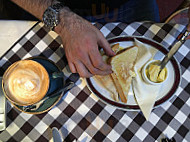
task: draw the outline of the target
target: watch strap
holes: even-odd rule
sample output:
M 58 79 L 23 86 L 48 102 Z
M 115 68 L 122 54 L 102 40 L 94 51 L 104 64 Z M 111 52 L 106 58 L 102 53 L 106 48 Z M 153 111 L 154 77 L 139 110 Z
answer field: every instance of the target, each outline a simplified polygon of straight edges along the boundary
M 59 12 L 64 6 L 64 4 L 59 2 L 55 4 L 52 4 L 51 7 L 57 12 Z
M 44 13 L 43 18 L 44 23 L 49 29 L 54 31 L 54 29 L 59 23 L 60 19 L 59 15 L 60 16 L 59 14 L 60 10 L 64 7 L 64 3 L 56 0 L 53 0 L 51 6 L 48 7 Z M 52 20 L 54 19 L 54 21 L 49 20 L 52 22 L 51 23 L 50 25 L 46 20 L 44 19 L 47 19 L 47 14 L 46 14 L 48 11 L 52 11 L 54 14 L 55 19 L 54 17 Z M 46 16 L 46 18 L 45 18 L 45 14 Z
M 59 14 L 59 13 L 60 10 L 64 7 L 64 3 L 56 0 L 53 0 L 51 7 Z M 54 31 L 55 28 L 58 24 L 60 20 L 60 18 L 57 22 L 55 26 L 54 27 L 53 26 L 51 30 Z M 58 14 L 58 19 L 59 17 L 59 16 Z

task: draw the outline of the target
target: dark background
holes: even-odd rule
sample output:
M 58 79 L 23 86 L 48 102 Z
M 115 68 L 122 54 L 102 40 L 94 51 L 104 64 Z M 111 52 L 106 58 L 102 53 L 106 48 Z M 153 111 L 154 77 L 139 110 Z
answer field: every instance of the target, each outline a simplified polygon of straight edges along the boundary
M 23 10 L 19 7 L 14 4 L 15 3 L 10 2 L 10 0 L 0 0 L 0 19 L 4 19 L 19 20 L 38 20 L 33 16 L 30 14 L 29 14 Z M 159 9 L 160 19 L 162 23 L 168 16 L 169 16 L 178 9 L 185 5 L 185 6 L 188 4 L 185 4 L 190 2 L 190 0 L 157 0 L 158 5 Z M 117 1 L 113 4 L 111 5 L 118 6 L 116 5 L 123 3 L 121 2 L 126 2 L 126 0 L 119 0 L 121 1 L 115 0 Z M 72 4 L 68 4 L 67 0 L 65 0 L 66 4 L 72 8 L 74 7 L 78 7 L 80 5 Z M 85 7 L 89 4 L 88 1 L 83 5 Z M 97 0 L 95 1 L 98 2 Z M 75 0 L 77 1 L 79 0 Z M 106 3 L 106 0 L 105 1 Z

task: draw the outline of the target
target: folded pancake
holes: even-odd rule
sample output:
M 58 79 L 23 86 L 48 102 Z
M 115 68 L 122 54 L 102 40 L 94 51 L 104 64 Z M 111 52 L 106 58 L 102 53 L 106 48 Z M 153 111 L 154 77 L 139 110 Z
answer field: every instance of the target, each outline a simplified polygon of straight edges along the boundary
M 117 92 L 118 92 L 122 102 L 126 103 L 127 101 L 128 93 L 131 85 L 132 77 L 136 76 L 135 75 L 134 71 L 134 67 L 138 52 L 138 48 L 137 46 L 133 46 L 128 48 L 127 48 L 120 51 L 115 56 L 110 59 L 109 63 L 111 64 L 113 73 L 111 74 L 111 78 L 112 77 L 117 90 Z
M 119 100 L 118 91 L 116 89 L 115 85 L 111 76 L 111 74 L 103 76 L 99 75 L 95 75 L 94 78 L 95 80 L 96 78 L 96 82 L 100 84 L 102 86 L 110 93 L 110 97 L 114 100 L 118 102 Z M 116 53 L 120 51 L 122 49 L 124 49 L 118 45 L 120 44 L 115 44 L 112 46 L 112 50 Z M 107 63 L 107 62 L 110 57 L 104 54 L 102 56 L 104 62 Z
M 118 102 L 120 96 L 121 101 L 125 103 L 127 102 L 127 98 L 131 83 L 132 79 L 135 75 L 134 70 L 134 66 L 137 56 L 138 51 L 138 47 L 136 46 L 130 47 L 125 49 L 119 45 L 119 43 L 112 46 L 112 50 L 117 54 L 113 57 L 109 57 L 104 54 L 102 56 L 105 63 L 111 64 L 113 72 L 112 74 L 104 76 L 95 75 L 94 78 L 105 88 L 110 92 L 111 96 L 112 99 Z

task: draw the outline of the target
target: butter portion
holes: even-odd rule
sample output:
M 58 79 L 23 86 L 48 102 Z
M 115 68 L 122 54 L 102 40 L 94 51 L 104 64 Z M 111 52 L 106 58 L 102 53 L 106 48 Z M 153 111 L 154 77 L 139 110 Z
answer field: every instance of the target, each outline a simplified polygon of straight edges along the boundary
M 164 69 L 162 69 L 157 79 L 158 79 L 158 82 L 162 82 L 166 79 L 167 71 L 165 67 Z
M 157 65 L 155 61 L 154 63 L 151 63 L 146 70 L 146 74 L 147 76 L 150 80 L 151 81 L 157 83 L 163 82 L 166 78 L 167 72 L 166 66 L 164 69 L 160 70 L 160 66 Z
M 148 70 L 149 79 L 153 82 L 157 82 L 157 79 L 160 71 L 160 67 L 156 65 L 152 64 L 150 64 Z

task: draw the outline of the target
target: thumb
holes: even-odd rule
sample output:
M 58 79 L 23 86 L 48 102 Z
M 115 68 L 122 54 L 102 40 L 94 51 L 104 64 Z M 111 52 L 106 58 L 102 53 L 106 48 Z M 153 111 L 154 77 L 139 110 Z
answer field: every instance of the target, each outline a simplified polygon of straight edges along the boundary
M 106 54 L 106 55 L 111 56 L 113 56 L 117 54 L 112 50 L 110 45 L 103 35 L 99 36 L 97 37 L 99 37 L 98 40 L 98 45 L 103 48 L 103 49 Z

